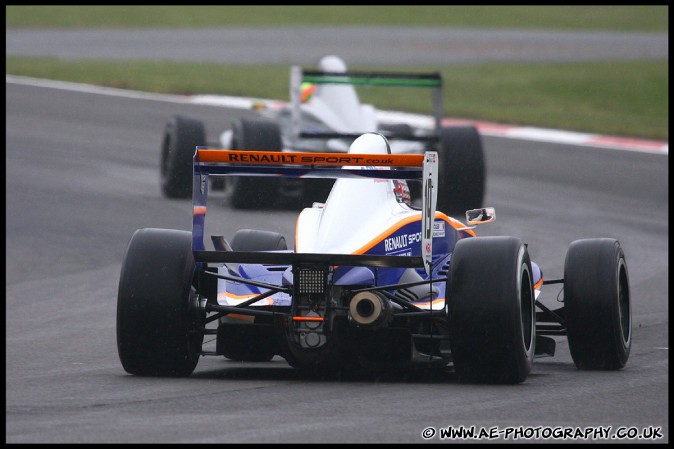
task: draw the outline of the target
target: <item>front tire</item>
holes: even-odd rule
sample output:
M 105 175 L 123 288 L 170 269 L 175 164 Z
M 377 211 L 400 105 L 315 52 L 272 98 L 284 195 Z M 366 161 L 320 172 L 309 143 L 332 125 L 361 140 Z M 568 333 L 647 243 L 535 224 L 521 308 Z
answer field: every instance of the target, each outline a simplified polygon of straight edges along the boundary
M 201 314 L 197 314 L 194 307 L 195 293 L 192 283 L 195 267 L 191 244 L 192 234 L 186 231 L 145 228 L 135 232 L 128 246 L 122 266 L 118 292 L 117 311 L 117 341 L 119 357 L 123 367 L 130 374 L 145 376 L 189 376 L 197 365 L 204 334 L 198 330 L 203 327 Z
M 631 306 L 628 273 L 623 250 L 616 239 L 586 239 L 574 241 L 570 246 L 567 253 L 564 270 L 564 302 L 567 321 L 567 335 L 570 352 L 577 368 L 591 370 L 616 370 L 624 367 L 628 359 L 631 347 Z
M 450 276 L 447 284 L 450 342 L 455 369 L 461 381 L 514 384 L 523 382 L 532 368 L 535 350 L 535 300 L 533 290 L 531 262 L 526 245 L 515 237 L 480 237 L 462 239 L 457 242 L 451 260 Z
M 180 116 L 174 116 L 166 125 L 162 142 L 160 165 L 160 180 L 162 193 L 169 198 L 190 198 L 192 194 L 193 172 L 193 157 L 197 146 L 206 146 L 206 141 L 204 125 L 201 121 Z

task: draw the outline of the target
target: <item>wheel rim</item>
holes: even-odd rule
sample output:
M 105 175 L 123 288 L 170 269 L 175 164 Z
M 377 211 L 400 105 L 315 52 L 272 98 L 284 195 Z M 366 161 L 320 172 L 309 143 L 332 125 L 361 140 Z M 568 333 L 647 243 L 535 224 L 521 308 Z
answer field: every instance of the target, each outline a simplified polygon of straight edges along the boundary
M 627 274 L 624 259 L 621 258 L 618 268 L 618 289 L 620 328 L 623 342 L 626 346 L 629 344 L 631 336 L 631 315 L 630 306 L 631 308 L 629 293 Z
M 531 283 L 531 279 L 528 266 L 523 263 L 520 286 L 520 311 L 522 330 L 522 338 L 527 352 L 530 351 L 533 341 L 534 320 L 533 299 L 533 295 Z

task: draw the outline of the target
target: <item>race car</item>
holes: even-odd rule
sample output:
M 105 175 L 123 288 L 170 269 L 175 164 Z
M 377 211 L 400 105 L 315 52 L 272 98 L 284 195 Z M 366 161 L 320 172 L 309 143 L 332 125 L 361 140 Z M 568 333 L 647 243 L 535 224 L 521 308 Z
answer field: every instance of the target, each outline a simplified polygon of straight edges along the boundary
M 193 160 L 193 231 L 150 228 L 139 229 L 132 235 L 122 264 L 117 301 L 117 345 L 122 367 L 129 373 L 142 376 L 190 376 L 202 356 L 217 356 L 245 362 L 268 361 L 280 355 L 293 367 L 307 371 L 387 369 L 422 365 L 454 370 L 461 382 L 518 384 L 526 380 L 536 356 L 554 356 L 557 336 L 566 336 L 574 363 L 580 369 L 616 370 L 625 366 L 631 347 L 631 308 L 627 264 L 619 241 L 608 238 L 581 239 L 571 243 L 566 256 L 563 279 L 545 280 L 541 268 L 530 258 L 526 242 L 511 236 L 477 236 L 475 226 L 495 221 L 495 208 L 485 207 L 466 211 L 466 223 L 436 210 L 437 198 L 444 194 L 438 179 L 439 155 L 431 150 L 422 154 L 393 154 L 385 135 L 368 132 L 355 140 L 347 153 L 230 151 L 196 148 Z M 208 249 L 203 239 L 209 234 L 206 221 L 209 178 L 226 176 L 307 179 L 336 179 L 327 200 L 302 209 L 297 218 L 293 247 L 289 250 L 286 237 L 270 230 L 238 229 L 231 239 L 211 234 Z M 560 284 L 564 293 L 553 293 L 562 306 L 555 309 L 545 306 L 539 298 L 544 285 Z M 412 205 L 406 181 L 417 180 L 423 185 L 421 208 Z M 208 348 L 203 336 L 214 336 L 215 347 Z
M 191 164 L 195 146 L 240 150 L 319 152 L 346 153 L 352 141 L 363 133 L 378 132 L 387 136 L 394 154 L 422 154 L 427 148 L 438 152 L 440 160 L 440 187 L 445 194 L 438 199 L 440 208 L 449 213 L 459 214 L 482 205 L 486 182 L 484 153 L 481 140 L 476 128 L 470 125 L 443 126 L 442 76 L 438 73 L 359 72 L 349 71 L 343 60 L 333 55 L 321 58 L 317 70 L 308 70 L 296 65 L 290 69 L 290 102 L 257 102 L 254 107 L 260 117 L 243 117 L 233 120 L 231 127 L 220 134 L 219 142 L 207 143 L 204 122 L 184 116 L 175 116 L 166 125 L 161 146 L 160 176 L 163 195 L 172 198 L 188 198 L 191 194 Z M 325 179 L 301 182 L 291 179 L 261 179 L 230 178 L 213 180 L 212 190 L 225 190 L 235 208 L 264 208 L 282 203 L 295 207 L 325 201 L 334 181 Z M 416 119 L 413 126 L 404 114 L 386 118 L 370 104 L 362 104 L 354 86 L 416 87 L 420 91 L 430 91 L 434 116 L 425 120 Z M 409 185 L 414 202 L 420 199 L 420 185 L 414 180 Z

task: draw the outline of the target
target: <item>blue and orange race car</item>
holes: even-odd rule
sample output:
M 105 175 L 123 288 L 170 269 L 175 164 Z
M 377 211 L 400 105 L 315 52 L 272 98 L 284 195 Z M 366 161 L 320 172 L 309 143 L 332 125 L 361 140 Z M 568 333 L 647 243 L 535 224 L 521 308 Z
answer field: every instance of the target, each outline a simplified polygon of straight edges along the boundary
M 545 280 L 539 266 L 530 260 L 526 243 L 515 237 L 477 237 L 474 226 L 495 220 L 493 207 L 466 211 L 466 224 L 435 209 L 438 194 L 438 153 L 392 154 L 385 136 L 368 132 L 355 140 L 347 153 L 274 152 L 195 149 L 193 171 L 193 231 L 141 228 L 132 236 L 122 265 L 117 308 L 117 339 L 119 356 L 124 369 L 131 374 L 151 376 L 188 376 L 194 371 L 200 356 L 221 356 L 240 361 L 267 361 L 278 354 L 299 369 L 348 369 L 418 365 L 453 367 L 462 382 L 519 383 L 526 380 L 536 356 L 555 355 L 555 336 L 567 335 L 573 361 L 581 369 L 621 369 L 627 361 L 631 345 L 631 316 L 628 274 L 623 250 L 615 239 L 586 239 L 573 242 L 568 249 L 563 279 Z M 336 178 L 326 202 L 302 209 L 297 219 L 294 249 L 288 249 L 284 236 L 270 231 L 241 229 L 228 241 L 221 235 L 211 235 L 209 249 L 205 245 L 209 177 L 222 176 L 313 178 Z M 537 299 L 545 284 L 563 284 L 563 306 L 553 311 Z M 422 186 L 421 208 L 412 206 L 406 181 L 419 180 Z M 215 335 L 215 349 L 205 350 L 204 335 Z

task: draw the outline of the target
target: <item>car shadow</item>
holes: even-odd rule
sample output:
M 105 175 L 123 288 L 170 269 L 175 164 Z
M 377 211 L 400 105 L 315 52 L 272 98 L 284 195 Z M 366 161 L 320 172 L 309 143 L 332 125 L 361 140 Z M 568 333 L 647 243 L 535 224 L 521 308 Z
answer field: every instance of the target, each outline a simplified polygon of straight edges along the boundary
M 293 368 L 281 359 L 275 359 L 270 362 L 250 363 L 224 360 L 221 368 L 197 369 L 190 377 L 195 379 L 214 380 L 262 380 L 316 382 L 352 382 L 375 383 L 383 382 L 390 383 L 459 383 L 452 367 L 384 367 L 373 369 L 346 369 L 334 370 L 322 369 L 318 370 Z

